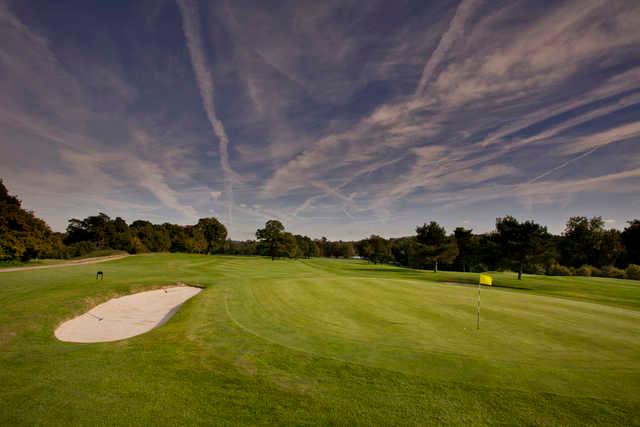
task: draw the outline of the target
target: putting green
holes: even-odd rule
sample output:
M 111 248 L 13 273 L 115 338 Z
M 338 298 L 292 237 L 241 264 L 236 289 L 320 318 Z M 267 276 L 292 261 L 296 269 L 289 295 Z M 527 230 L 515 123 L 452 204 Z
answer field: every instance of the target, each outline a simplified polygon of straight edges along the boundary
M 297 260 L 161 254 L 132 257 L 100 265 L 106 280 L 95 282 L 93 266 L 3 274 L 0 280 L 0 366 L 0 410 L 0 424 L 94 424 L 107 421 L 117 424 L 145 423 L 188 424 L 464 424 L 631 425 L 640 423 L 640 283 L 628 281 L 528 276 L 520 283 L 510 274 L 494 274 L 496 287 L 481 289 L 481 330 L 476 330 L 476 286 L 443 283 L 476 281 L 477 275 L 461 273 L 431 273 L 349 261 Z M 179 281 L 203 284 L 206 288 L 194 299 L 188 301 L 168 323 L 143 335 L 114 343 L 78 344 L 58 342 L 52 334 L 55 325 L 113 297 Z
M 501 383 L 505 386 L 568 394 L 576 392 L 590 396 L 607 396 L 622 392 L 640 378 L 634 376 L 594 388 L 592 369 L 606 366 L 612 379 L 618 375 L 617 371 L 635 365 L 640 354 L 640 341 L 637 328 L 640 323 L 640 312 L 590 303 L 488 288 L 481 290 L 481 330 L 476 329 L 477 288 L 424 281 L 408 281 L 383 278 L 337 278 L 322 280 L 314 278 L 274 280 L 268 283 L 251 282 L 229 289 L 224 297 L 227 314 L 239 327 L 255 336 L 293 350 L 350 362 L 443 380 Z

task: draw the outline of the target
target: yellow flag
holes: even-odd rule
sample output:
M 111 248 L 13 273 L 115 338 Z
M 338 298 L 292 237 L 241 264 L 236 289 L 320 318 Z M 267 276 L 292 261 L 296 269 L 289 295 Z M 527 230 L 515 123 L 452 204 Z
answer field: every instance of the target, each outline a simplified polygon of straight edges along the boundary
M 483 285 L 487 285 L 490 286 L 492 285 L 492 277 L 488 275 L 480 274 L 479 283 Z

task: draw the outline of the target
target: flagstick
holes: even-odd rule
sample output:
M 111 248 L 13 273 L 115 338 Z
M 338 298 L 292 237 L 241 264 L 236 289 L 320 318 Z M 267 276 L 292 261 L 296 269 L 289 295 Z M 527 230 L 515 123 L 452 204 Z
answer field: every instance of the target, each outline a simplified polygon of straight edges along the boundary
M 480 326 L 480 286 L 481 286 L 479 282 L 478 285 L 478 290 L 477 309 L 477 330 L 479 330 Z

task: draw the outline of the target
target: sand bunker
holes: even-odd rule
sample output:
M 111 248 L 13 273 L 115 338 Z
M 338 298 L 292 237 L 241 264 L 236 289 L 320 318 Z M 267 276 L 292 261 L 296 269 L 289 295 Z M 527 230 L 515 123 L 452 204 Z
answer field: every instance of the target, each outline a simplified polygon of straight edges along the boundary
M 104 342 L 120 340 L 142 334 L 165 323 L 177 310 L 183 303 L 200 292 L 200 288 L 185 286 L 167 288 L 143 292 L 112 299 L 97 306 L 85 313 L 60 325 L 55 331 L 55 336 L 62 341 L 84 343 Z

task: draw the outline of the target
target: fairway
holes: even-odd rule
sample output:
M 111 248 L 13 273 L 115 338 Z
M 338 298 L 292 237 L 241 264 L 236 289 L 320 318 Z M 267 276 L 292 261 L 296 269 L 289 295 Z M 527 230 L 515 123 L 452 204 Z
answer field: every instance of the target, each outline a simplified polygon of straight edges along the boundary
M 476 331 L 477 274 L 421 271 L 342 260 L 270 260 L 266 258 L 169 254 L 133 256 L 99 265 L 106 279 L 95 281 L 96 265 L 2 273 L 0 282 L 0 425 L 69 424 L 267 424 L 422 425 L 429 424 L 640 425 L 640 284 L 632 281 L 591 278 L 528 276 L 518 283 L 512 273 L 494 273 L 494 287 L 482 289 L 481 328 Z M 112 343 L 79 344 L 60 342 L 53 336 L 56 326 L 114 297 L 179 283 L 203 285 L 204 290 L 187 301 L 166 324 L 145 334 Z

